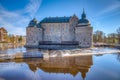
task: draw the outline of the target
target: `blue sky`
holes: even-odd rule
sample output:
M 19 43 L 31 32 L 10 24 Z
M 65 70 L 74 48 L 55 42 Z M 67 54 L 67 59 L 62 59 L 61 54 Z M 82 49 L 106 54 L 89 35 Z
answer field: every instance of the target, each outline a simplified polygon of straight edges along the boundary
M 5 27 L 9 33 L 10 34 L 25 35 L 26 33 L 26 28 L 30 20 L 35 17 L 40 21 L 41 20 L 45 17 L 60 16 L 71 16 L 74 14 L 76 14 L 80 19 L 83 8 L 84 8 L 87 16 L 87 17 L 91 23 L 91 24 L 94 28 L 94 31 L 99 30 L 101 30 L 108 34 L 109 33 L 116 32 L 116 30 L 119 26 L 120 28 L 120 0 L 0 0 L 0 27 Z

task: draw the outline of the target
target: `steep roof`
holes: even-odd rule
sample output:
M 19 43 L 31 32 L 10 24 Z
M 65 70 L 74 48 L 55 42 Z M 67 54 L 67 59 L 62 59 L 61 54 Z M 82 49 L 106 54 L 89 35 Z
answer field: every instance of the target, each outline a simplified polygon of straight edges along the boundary
M 87 19 L 81 19 L 77 22 L 80 23 L 89 23 L 89 20 Z
M 7 33 L 7 30 L 3 27 L 1 27 L 0 30 L 2 30 Z
M 36 26 L 38 22 L 36 18 L 33 19 L 33 21 L 32 19 L 28 25 L 28 27 L 32 27 Z
M 47 18 L 48 17 L 44 18 L 41 22 L 42 23 L 64 23 L 69 22 L 71 17 L 49 17 Z

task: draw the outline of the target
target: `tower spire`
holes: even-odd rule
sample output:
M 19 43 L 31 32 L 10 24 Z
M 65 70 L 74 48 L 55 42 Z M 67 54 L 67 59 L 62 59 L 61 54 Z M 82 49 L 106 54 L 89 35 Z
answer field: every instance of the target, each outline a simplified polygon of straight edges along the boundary
M 86 17 L 85 11 L 83 7 L 83 12 L 81 16 L 82 19 L 85 19 Z
M 33 19 L 34 20 L 37 18 L 34 16 Z

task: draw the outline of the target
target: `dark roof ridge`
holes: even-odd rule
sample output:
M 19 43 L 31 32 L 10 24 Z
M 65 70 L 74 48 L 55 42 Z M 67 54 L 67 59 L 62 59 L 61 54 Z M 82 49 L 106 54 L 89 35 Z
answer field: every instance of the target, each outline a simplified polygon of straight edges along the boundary
M 69 22 L 69 21 L 71 17 L 72 16 L 68 17 L 46 17 L 41 21 L 39 22 L 42 23 L 62 23 Z

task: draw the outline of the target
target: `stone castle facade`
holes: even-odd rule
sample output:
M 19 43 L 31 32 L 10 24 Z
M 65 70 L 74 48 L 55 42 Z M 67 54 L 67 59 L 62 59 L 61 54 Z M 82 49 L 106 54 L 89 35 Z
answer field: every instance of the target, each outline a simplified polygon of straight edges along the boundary
M 81 14 L 81 19 L 80 19 L 75 15 L 74 15 L 70 17 L 49 17 L 45 18 L 38 23 L 38 22 L 35 18 L 32 20 L 30 22 L 27 28 L 26 29 L 26 47 L 32 47 L 34 46 L 43 48 L 41 47 L 45 46 L 43 47 L 48 46 L 53 46 L 68 45 L 70 46 L 75 45 L 79 47 L 91 47 L 92 45 L 92 40 L 93 34 L 92 36 L 93 31 L 93 27 L 92 29 L 90 22 L 87 20 L 85 12 L 83 10 L 82 16 Z

